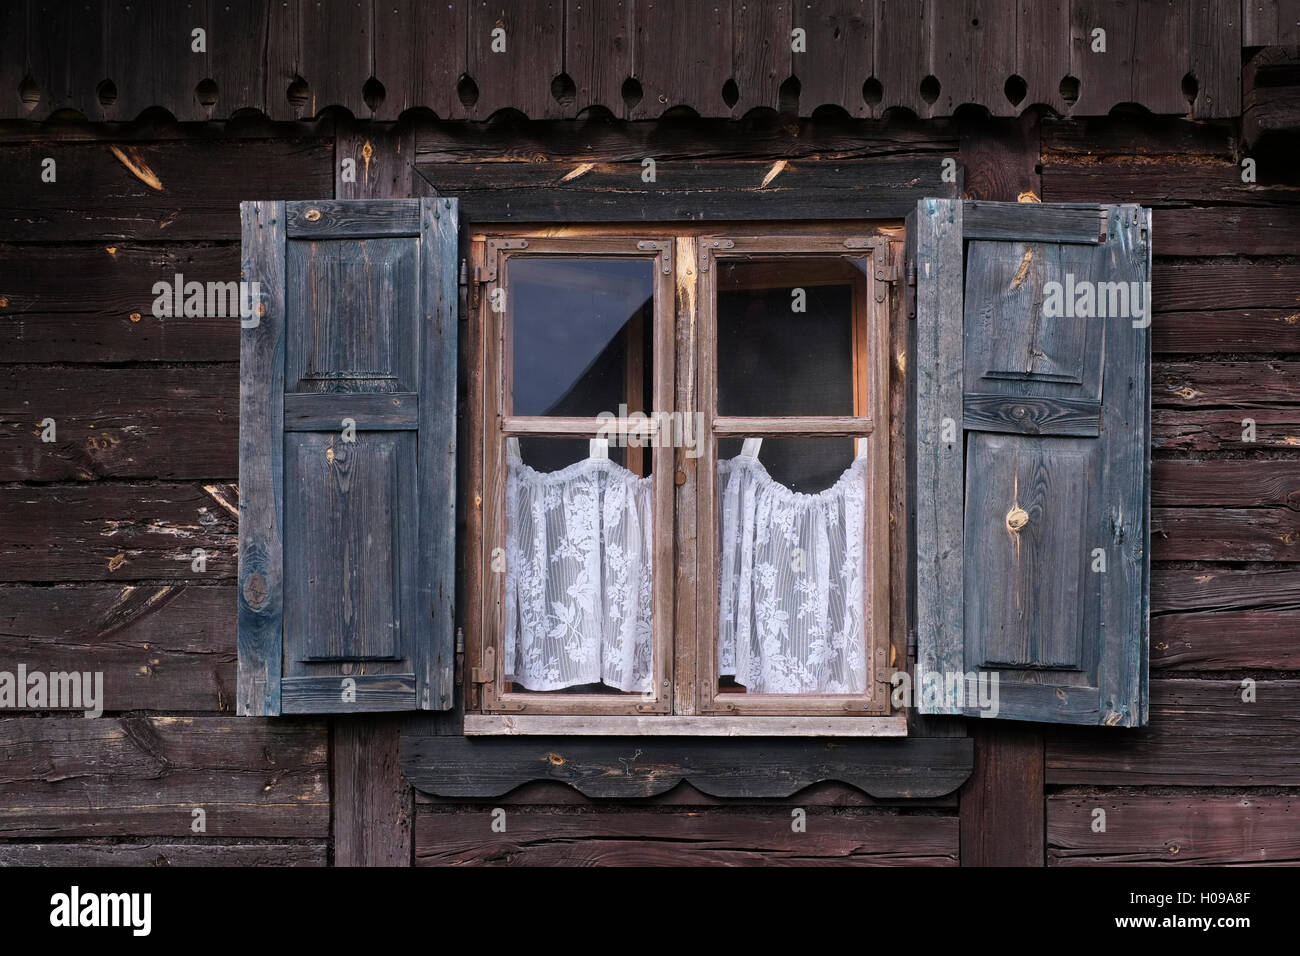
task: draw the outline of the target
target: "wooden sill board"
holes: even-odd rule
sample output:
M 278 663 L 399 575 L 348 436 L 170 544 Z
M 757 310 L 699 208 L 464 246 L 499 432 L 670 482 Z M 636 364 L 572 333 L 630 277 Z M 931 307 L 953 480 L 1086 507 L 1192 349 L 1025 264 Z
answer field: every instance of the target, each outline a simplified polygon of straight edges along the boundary
M 906 718 L 902 714 L 886 717 L 745 716 L 741 717 L 617 715 L 613 716 L 487 715 L 466 715 L 464 725 L 465 736 L 515 736 L 520 735 L 643 736 L 776 737 L 901 737 L 907 734 Z

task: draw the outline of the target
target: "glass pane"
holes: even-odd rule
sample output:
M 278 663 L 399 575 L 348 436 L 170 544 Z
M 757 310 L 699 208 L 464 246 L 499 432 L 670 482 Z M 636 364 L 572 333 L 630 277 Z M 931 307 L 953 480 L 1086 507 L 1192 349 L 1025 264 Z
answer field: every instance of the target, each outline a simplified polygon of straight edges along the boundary
M 718 691 L 725 693 L 788 694 L 862 694 L 868 687 L 864 629 L 865 591 L 865 461 L 853 458 L 851 438 L 785 438 L 764 440 L 756 457 L 748 457 L 720 442 L 718 464 Z M 783 462 L 788 469 L 821 476 L 805 493 L 790 486 L 769 471 L 768 462 Z
M 507 454 L 506 523 L 506 623 L 502 649 L 505 679 L 515 692 L 641 694 L 654 689 L 654 649 L 652 619 L 652 578 L 653 506 L 652 478 L 640 478 L 619 464 L 623 449 L 609 448 L 609 459 L 592 453 L 587 440 L 530 438 L 519 441 L 520 461 Z M 563 467 L 540 469 L 542 461 Z
M 513 415 L 522 416 L 594 416 L 606 411 L 617 414 L 622 403 L 631 411 L 647 411 L 651 379 L 654 264 L 648 260 L 512 256 L 508 262 L 508 309 L 512 324 Z
M 726 416 L 854 415 L 854 294 L 865 288 L 864 276 L 851 259 L 830 256 L 726 260 L 718 261 L 717 329 L 718 415 Z

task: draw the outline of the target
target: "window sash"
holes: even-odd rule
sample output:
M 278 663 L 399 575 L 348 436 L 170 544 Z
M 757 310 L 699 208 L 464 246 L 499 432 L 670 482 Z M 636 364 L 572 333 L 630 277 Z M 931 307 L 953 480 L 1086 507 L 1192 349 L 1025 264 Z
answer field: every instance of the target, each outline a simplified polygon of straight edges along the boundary
M 495 672 L 490 682 L 476 685 L 467 673 L 466 714 L 681 717 L 695 716 L 864 717 L 891 713 L 887 669 L 902 656 L 901 638 L 891 643 L 891 586 L 900 587 L 899 568 L 891 568 L 890 499 L 900 472 L 889 451 L 891 395 L 888 362 L 891 346 L 890 298 L 881 284 L 898 255 L 897 237 L 873 224 L 848 224 L 834 236 L 802 227 L 775 227 L 747 237 L 682 227 L 635 234 L 623 227 L 596 226 L 590 229 L 486 231 L 473 239 L 476 266 L 496 276 L 476 288 L 478 322 L 471 321 L 471 445 L 480 459 L 470 465 L 472 513 L 468 522 L 473 567 L 466 581 L 467 662 L 490 662 Z M 655 259 L 652 410 L 704 415 L 699 458 L 663 443 L 652 446 L 655 502 L 654 561 L 655 700 L 644 700 L 638 695 L 503 691 L 504 574 L 492 570 L 494 549 L 505 547 L 505 438 L 513 436 L 596 437 L 600 419 L 507 415 L 509 341 L 505 315 L 491 312 L 491 290 L 508 286 L 508 259 L 514 255 L 627 256 Z M 869 687 L 864 695 L 772 695 L 716 692 L 717 609 L 716 442 L 723 437 L 808 437 L 861 436 L 868 444 L 864 639 Z M 870 265 L 854 295 L 854 416 L 720 417 L 716 416 L 716 259 L 754 255 L 802 258 L 807 265 L 831 256 L 866 259 Z

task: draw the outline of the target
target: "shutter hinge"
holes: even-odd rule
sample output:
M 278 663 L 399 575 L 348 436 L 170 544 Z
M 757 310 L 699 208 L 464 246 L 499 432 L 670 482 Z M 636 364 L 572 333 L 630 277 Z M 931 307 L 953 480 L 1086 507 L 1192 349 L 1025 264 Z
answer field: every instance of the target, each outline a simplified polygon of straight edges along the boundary
M 889 290 L 885 287 L 897 284 L 899 276 L 898 268 L 896 264 L 878 261 L 875 267 L 875 278 L 877 283 L 875 293 L 875 301 L 884 302 Z
M 479 685 L 492 684 L 495 680 L 495 647 L 489 646 L 483 649 L 483 667 L 471 667 L 470 680 L 472 684 Z
M 454 682 L 455 686 L 462 686 L 464 678 L 464 666 L 465 642 L 463 628 L 458 627 L 456 631 L 455 640 L 454 671 Z

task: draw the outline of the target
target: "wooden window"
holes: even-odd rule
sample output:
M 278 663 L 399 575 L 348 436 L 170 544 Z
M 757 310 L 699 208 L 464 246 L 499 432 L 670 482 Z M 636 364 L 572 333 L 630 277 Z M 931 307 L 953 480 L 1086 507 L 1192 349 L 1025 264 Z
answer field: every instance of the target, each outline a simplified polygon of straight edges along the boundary
M 470 582 L 467 657 L 471 663 L 466 724 L 468 733 L 530 732 L 793 733 L 899 734 L 906 731 L 900 716 L 889 717 L 890 604 L 889 271 L 894 233 L 857 223 L 833 234 L 783 226 L 730 232 L 676 229 L 645 233 L 608 227 L 539 231 L 486 231 L 471 238 L 476 277 L 471 438 L 485 495 L 470 531 L 477 565 Z M 636 693 L 594 683 L 539 689 L 509 678 L 506 644 L 508 534 L 507 479 L 512 453 L 538 472 L 552 472 L 588 457 L 587 441 L 602 434 L 602 415 L 618 414 L 624 431 L 647 436 L 649 447 L 610 447 L 610 458 L 650 482 L 653 489 L 653 684 Z M 824 669 L 829 676 L 780 693 L 719 672 L 717 463 L 736 457 L 744 439 L 763 439 L 763 476 L 792 494 L 821 493 L 857 481 L 863 504 L 847 537 L 863 543 L 850 594 L 837 593 L 861 645 Z

